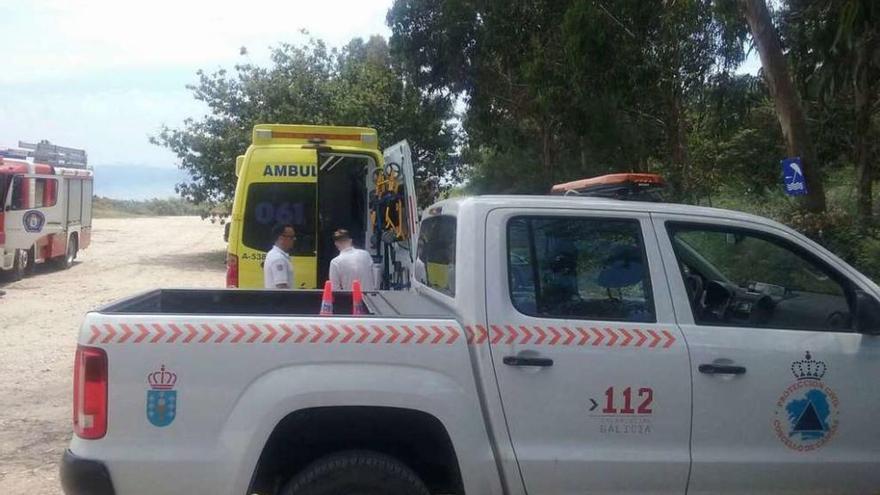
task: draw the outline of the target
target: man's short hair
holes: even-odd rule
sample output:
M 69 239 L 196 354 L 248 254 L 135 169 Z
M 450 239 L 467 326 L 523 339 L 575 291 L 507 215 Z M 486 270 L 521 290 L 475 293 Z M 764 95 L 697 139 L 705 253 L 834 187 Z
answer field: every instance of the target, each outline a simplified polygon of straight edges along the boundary
M 279 237 L 284 233 L 287 228 L 289 228 L 295 232 L 295 228 L 289 224 L 276 224 L 272 229 L 271 234 L 273 242 L 278 240 Z
M 352 239 L 349 231 L 345 229 L 337 229 L 333 234 L 333 238 L 334 242 L 339 241 L 348 240 Z

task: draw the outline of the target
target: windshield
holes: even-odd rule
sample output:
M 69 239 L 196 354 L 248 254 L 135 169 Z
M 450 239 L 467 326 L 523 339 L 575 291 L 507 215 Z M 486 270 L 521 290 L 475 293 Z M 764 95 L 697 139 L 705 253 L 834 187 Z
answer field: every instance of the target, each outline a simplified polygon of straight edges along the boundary
M 249 186 L 246 200 L 242 240 L 245 246 L 262 251 L 270 250 L 275 240 L 271 239 L 271 230 L 275 224 L 290 224 L 294 226 L 297 238 L 291 255 L 315 256 L 316 226 L 316 183 L 254 183 Z

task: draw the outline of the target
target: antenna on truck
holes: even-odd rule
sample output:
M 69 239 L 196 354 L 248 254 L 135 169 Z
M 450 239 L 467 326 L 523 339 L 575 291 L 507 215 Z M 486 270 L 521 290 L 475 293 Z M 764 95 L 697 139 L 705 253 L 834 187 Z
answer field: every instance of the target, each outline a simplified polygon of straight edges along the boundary
M 83 169 L 87 169 L 87 154 L 85 150 L 55 145 L 46 140 L 42 140 L 38 143 L 31 143 L 19 141 L 18 146 L 23 150 L 28 150 L 27 157 L 33 157 L 34 161 L 38 163 L 44 163 L 56 167 Z

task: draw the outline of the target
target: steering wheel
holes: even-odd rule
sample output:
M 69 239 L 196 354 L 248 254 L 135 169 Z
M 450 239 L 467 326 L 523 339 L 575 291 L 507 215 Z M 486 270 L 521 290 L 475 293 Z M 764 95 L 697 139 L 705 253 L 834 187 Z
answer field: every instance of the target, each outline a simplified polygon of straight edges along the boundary
M 845 329 L 849 326 L 851 317 L 843 312 L 841 311 L 834 311 L 826 318 L 825 323 L 826 327 L 835 330 Z
M 751 310 L 749 317 L 749 322 L 755 325 L 765 325 L 769 323 L 773 316 L 776 304 L 770 296 L 765 295 L 761 295 L 757 300 L 752 303 Z
M 722 322 L 726 320 L 730 305 L 734 298 L 734 292 L 725 285 L 715 280 L 710 280 L 705 286 L 701 307 L 701 318 Z

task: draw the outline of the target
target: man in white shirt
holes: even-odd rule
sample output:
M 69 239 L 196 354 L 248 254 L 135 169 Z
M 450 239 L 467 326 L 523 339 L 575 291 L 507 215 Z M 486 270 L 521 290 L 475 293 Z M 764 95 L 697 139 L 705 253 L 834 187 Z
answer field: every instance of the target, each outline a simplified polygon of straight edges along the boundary
M 263 264 L 264 278 L 264 287 L 268 289 L 290 289 L 294 288 L 294 273 L 290 261 L 290 257 L 289 253 L 292 249 L 296 238 L 293 226 L 289 225 L 276 225 L 272 230 L 272 237 L 275 241 L 273 247 L 267 254 Z
M 359 280 L 363 291 L 375 291 L 372 266 L 372 257 L 365 250 L 354 248 L 350 233 L 344 229 L 334 231 L 333 237 L 334 243 L 340 254 L 331 261 L 330 265 L 329 278 L 332 283 L 334 290 L 351 290 L 353 280 Z

